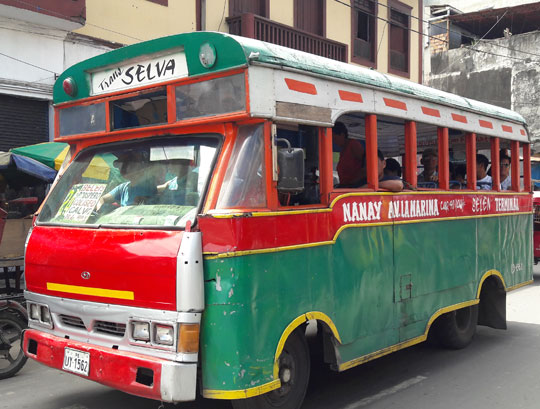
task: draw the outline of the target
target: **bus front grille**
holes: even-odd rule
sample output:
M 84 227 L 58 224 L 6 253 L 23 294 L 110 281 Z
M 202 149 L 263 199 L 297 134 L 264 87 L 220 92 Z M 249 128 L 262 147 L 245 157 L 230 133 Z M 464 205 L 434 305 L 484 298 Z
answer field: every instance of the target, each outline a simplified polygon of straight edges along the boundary
M 94 325 L 94 330 L 97 332 L 103 333 L 114 336 L 123 337 L 125 333 L 126 328 L 125 324 L 111 322 L 101 321 L 96 321 Z
M 81 318 L 74 316 L 70 316 L 61 314 L 59 317 L 62 323 L 67 326 L 83 329 L 87 329 L 86 328 Z

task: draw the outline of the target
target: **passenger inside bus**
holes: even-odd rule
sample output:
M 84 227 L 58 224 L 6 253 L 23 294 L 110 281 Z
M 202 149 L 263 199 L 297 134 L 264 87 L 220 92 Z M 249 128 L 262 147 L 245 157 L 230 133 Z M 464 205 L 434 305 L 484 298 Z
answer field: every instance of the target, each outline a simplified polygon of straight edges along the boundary
M 453 171 L 451 171 L 451 175 L 450 188 L 453 189 L 466 189 L 466 165 L 462 164 L 458 164 L 453 166 Z
M 348 138 L 348 131 L 345 125 L 341 122 L 336 122 L 334 126 L 332 135 L 334 144 L 340 149 L 339 160 L 337 166 L 337 170 L 339 178 L 339 183 L 336 187 L 344 188 L 349 187 L 358 187 L 366 177 L 365 148 L 363 141 Z
M 438 164 L 438 155 L 436 150 L 432 148 L 426 148 L 422 153 L 421 163 L 425 169 L 418 175 L 418 183 L 428 183 L 430 182 L 435 185 L 433 187 L 437 187 L 436 182 L 438 182 L 438 174 L 437 170 Z M 426 187 L 430 187 L 432 186 L 423 186 Z
M 384 175 L 387 176 L 394 176 L 401 177 L 402 173 L 401 168 L 401 166 L 398 161 L 391 157 L 386 159 L 386 165 L 384 169 Z
M 157 188 L 152 173 L 148 171 L 148 159 L 143 152 L 129 152 L 119 156 L 114 162 L 114 166 L 119 169 L 121 176 L 127 181 L 115 187 L 109 192 L 101 197 L 96 207 L 98 212 L 105 203 L 117 203 L 121 206 L 125 206 L 142 204 L 158 193 Z
M 377 151 L 378 157 L 378 168 L 379 188 L 388 190 L 394 192 L 398 192 L 403 190 L 403 182 L 399 176 L 385 175 L 386 161 L 382 152 L 379 150 Z M 368 188 L 367 180 L 365 178 L 360 188 Z
M 199 200 L 199 195 L 197 189 L 199 167 L 193 165 L 193 161 L 186 159 L 178 159 L 174 160 L 170 160 L 167 166 L 166 182 L 157 186 L 157 190 L 160 194 L 160 203 L 166 204 L 185 205 L 196 206 Z
M 510 173 L 511 157 L 506 154 L 505 150 L 501 150 L 500 155 L 500 180 L 501 190 L 511 190 L 511 180 Z
M 477 188 L 481 190 L 492 190 L 492 178 L 488 175 L 487 171 L 489 164 L 489 160 L 485 155 L 481 154 L 477 154 L 476 160 L 477 174 Z

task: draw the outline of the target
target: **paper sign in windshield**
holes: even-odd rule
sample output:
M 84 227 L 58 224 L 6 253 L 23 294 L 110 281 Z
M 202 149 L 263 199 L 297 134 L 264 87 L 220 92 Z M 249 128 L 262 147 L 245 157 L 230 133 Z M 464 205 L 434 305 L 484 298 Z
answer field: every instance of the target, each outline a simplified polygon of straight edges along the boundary
M 91 215 L 104 191 L 107 185 L 105 184 L 80 184 L 74 186 L 67 195 L 55 218 L 62 219 L 66 222 L 85 223 Z

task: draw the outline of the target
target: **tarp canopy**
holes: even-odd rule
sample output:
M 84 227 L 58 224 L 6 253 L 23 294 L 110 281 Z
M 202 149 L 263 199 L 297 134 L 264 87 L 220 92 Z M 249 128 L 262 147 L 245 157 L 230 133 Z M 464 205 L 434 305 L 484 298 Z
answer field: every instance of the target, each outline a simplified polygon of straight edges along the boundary
M 43 181 L 51 184 L 55 177 L 57 172 L 49 167 L 31 158 L 19 155 L 12 152 L 0 152 L 0 173 L 9 185 L 21 186 L 25 184 L 32 185 Z
M 67 143 L 53 142 L 43 143 L 15 148 L 11 149 L 10 151 L 19 155 L 22 155 L 36 160 L 44 164 L 57 171 L 59 170 L 67 154 L 69 147 Z
M 34 159 L 44 164 L 57 171 L 59 170 L 69 150 L 69 145 L 65 143 L 53 142 L 43 143 L 21 147 L 11 149 L 11 152 Z M 108 163 L 99 157 L 95 157 L 92 161 L 84 175 L 82 176 L 100 180 L 109 180 L 112 163 Z

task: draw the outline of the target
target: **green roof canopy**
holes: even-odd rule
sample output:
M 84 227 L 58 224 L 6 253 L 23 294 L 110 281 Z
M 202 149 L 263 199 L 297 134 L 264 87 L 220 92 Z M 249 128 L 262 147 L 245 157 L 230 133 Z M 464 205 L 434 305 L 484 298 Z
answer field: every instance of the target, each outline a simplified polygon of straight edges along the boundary
M 64 72 L 57 80 L 54 87 L 54 100 L 56 104 L 72 101 L 90 96 L 90 72 L 112 66 L 128 60 L 134 60 L 154 54 L 163 54 L 184 49 L 188 71 L 190 77 L 208 73 L 217 72 L 243 66 L 262 64 L 273 66 L 279 69 L 292 69 L 367 86 L 379 88 L 399 94 L 404 94 L 435 103 L 447 105 L 498 118 L 524 124 L 525 122 L 522 116 L 510 110 L 462 97 L 362 67 L 337 61 L 312 54 L 252 39 L 215 32 L 194 32 L 165 37 L 120 48 L 87 60 L 73 66 Z M 206 43 L 213 45 L 217 56 L 215 64 L 209 68 L 204 68 L 199 59 L 200 46 Z M 63 80 L 71 76 L 76 81 L 78 88 L 78 96 L 74 99 L 65 93 L 62 86 Z

